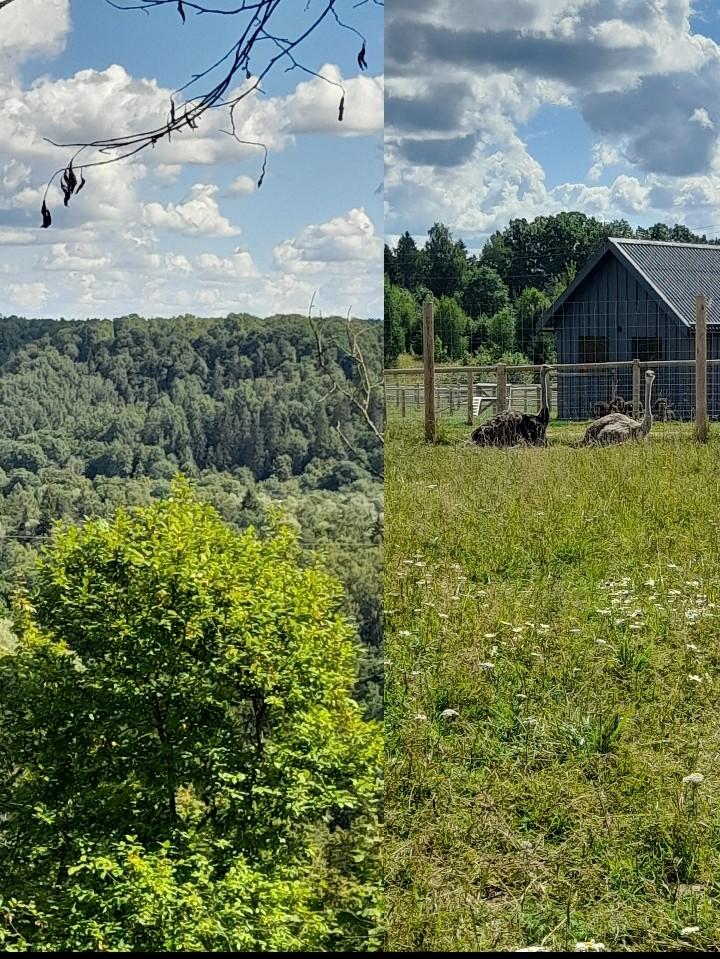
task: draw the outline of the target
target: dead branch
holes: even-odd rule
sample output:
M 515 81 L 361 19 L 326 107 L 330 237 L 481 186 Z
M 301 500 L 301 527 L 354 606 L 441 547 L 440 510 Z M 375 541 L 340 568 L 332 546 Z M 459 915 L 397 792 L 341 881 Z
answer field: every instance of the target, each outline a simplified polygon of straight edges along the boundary
M 323 329 L 313 315 L 315 293 L 313 293 L 308 311 L 308 320 L 315 339 L 319 366 L 328 378 L 329 386 L 323 400 L 336 393 L 344 397 L 359 414 L 367 427 L 380 445 L 384 445 L 384 433 L 372 417 L 372 404 L 376 395 L 382 388 L 382 378 L 373 374 L 364 354 L 361 341 L 362 329 L 353 323 L 349 309 L 345 329 L 346 343 L 341 342 L 338 338 L 332 337 L 326 342 Z M 350 359 L 358 379 L 354 383 L 338 374 L 330 363 L 328 356 L 328 345 L 335 351 Z M 369 464 L 366 457 L 349 439 L 343 432 L 338 421 L 335 429 L 346 448 L 374 474 L 378 476 L 382 475 Z

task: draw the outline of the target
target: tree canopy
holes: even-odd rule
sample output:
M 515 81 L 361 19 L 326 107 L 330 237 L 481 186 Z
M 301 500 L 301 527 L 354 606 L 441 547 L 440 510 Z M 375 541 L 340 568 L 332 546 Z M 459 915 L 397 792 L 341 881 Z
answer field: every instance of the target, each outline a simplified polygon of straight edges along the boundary
M 185 484 L 175 483 L 168 499 L 103 520 L 57 529 L 43 554 L 34 588 L 15 607 L 17 647 L 0 659 L 0 785 L 3 809 L 0 881 L 0 938 L 5 948 L 28 950 L 239 951 L 341 950 L 375 941 L 379 911 L 375 854 L 380 742 L 378 731 L 351 697 L 356 661 L 351 628 L 339 613 L 340 583 L 305 559 L 291 529 L 280 526 L 262 539 L 252 528 L 239 535 L 226 526 L 215 509 L 197 500 Z
M 421 349 L 421 302 L 429 293 L 438 301 L 436 311 L 437 359 L 472 359 L 482 364 L 514 359 L 541 363 L 554 360 L 554 344 L 550 336 L 537 333 L 537 320 L 608 237 L 629 237 L 690 242 L 712 242 L 677 223 L 673 228 L 661 223 L 633 229 L 626 220 L 605 222 L 578 212 L 565 212 L 554 215 L 512 220 L 505 229 L 492 233 L 479 253 L 469 253 L 462 240 L 454 240 L 448 227 L 437 222 L 429 229 L 427 241 L 421 250 L 407 231 L 393 248 L 385 246 L 385 366 L 392 366 L 402 353 L 418 353 Z

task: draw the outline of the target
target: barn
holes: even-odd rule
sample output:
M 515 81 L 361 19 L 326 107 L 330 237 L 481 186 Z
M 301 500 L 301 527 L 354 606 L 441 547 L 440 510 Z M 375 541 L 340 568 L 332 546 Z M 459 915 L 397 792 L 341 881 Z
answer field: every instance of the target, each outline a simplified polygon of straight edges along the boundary
M 694 360 L 695 303 L 698 292 L 708 296 L 708 359 L 720 359 L 720 245 L 610 238 L 542 317 L 538 329 L 554 332 L 559 364 L 581 364 L 639 359 L 646 370 L 659 360 Z M 558 376 L 558 417 L 562 419 L 591 419 L 594 403 L 632 397 L 632 370 L 627 366 L 615 370 Z M 690 419 L 694 413 L 694 385 L 691 366 L 675 368 L 656 367 L 655 399 L 663 398 L 678 419 Z M 708 416 L 720 419 L 720 367 L 708 367 Z

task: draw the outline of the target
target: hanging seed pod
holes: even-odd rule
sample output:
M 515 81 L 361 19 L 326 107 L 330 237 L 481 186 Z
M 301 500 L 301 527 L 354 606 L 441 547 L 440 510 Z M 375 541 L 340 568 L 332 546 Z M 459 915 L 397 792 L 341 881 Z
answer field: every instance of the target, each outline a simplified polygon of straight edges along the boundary
M 41 208 L 42 222 L 42 228 L 46 228 L 50 227 L 52 222 L 52 218 L 45 201 L 44 200 Z
M 338 121 L 342 122 L 343 120 L 344 114 L 345 96 L 343 95 L 340 101 L 338 115 Z
M 182 0 L 178 0 L 177 9 L 180 16 L 184 24 L 186 21 L 186 16 L 183 5 Z
M 364 41 L 357 58 L 358 64 L 361 70 L 367 69 L 366 52 L 366 46 Z

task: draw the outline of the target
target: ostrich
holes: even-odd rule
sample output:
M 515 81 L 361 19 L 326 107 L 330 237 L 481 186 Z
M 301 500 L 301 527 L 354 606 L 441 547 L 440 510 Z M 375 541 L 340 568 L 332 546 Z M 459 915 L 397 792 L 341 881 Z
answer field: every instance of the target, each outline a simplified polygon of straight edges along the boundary
M 543 366 L 541 372 L 541 408 L 537 415 L 522 413 L 508 409 L 498 414 L 486 423 L 476 428 L 471 435 L 469 441 L 472 445 L 483 446 L 546 445 L 545 435 L 550 416 L 549 403 L 549 392 L 550 370 L 547 366 Z
M 583 446 L 592 445 L 605 445 L 621 443 L 631 440 L 642 440 L 650 431 L 653 420 L 651 398 L 653 382 L 655 378 L 655 372 L 648 370 L 645 377 L 645 404 L 644 415 L 641 421 L 635 420 L 623 413 L 615 412 L 595 420 L 587 429 L 583 440 L 579 445 Z

